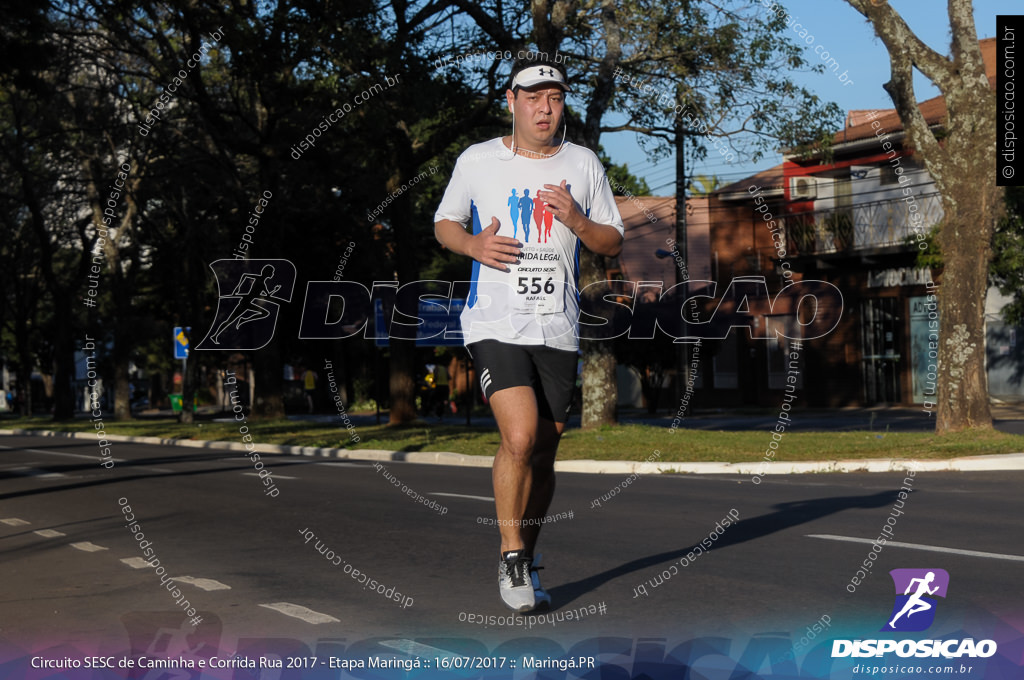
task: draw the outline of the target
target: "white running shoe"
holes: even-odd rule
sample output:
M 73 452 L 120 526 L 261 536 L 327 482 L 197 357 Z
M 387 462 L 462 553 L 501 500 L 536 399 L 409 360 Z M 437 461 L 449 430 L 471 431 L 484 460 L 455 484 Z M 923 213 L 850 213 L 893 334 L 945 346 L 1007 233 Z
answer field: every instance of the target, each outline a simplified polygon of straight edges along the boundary
M 531 580 L 534 591 L 535 605 L 535 610 L 549 609 L 551 605 L 551 599 L 550 594 L 541 586 L 538 571 L 544 568 L 539 564 L 543 555 L 539 554 L 533 558 L 530 571 Z
M 535 608 L 535 600 L 534 589 L 531 577 L 531 558 L 525 555 L 522 549 L 502 553 L 502 557 L 499 563 L 499 592 L 504 603 L 511 609 L 520 613 L 527 612 Z

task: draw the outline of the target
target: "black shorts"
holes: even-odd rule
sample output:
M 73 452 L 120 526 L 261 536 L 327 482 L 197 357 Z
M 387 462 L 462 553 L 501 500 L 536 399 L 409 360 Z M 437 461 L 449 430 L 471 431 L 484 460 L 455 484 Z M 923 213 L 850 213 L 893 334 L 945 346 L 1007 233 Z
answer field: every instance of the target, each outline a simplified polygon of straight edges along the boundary
M 483 392 L 488 400 L 497 391 L 511 387 L 526 386 L 533 388 L 536 395 L 539 417 L 563 424 L 567 421 L 574 391 L 577 365 L 577 352 L 557 349 L 541 345 L 521 345 L 506 343 L 495 340 L 483 340 L 467 345 Z

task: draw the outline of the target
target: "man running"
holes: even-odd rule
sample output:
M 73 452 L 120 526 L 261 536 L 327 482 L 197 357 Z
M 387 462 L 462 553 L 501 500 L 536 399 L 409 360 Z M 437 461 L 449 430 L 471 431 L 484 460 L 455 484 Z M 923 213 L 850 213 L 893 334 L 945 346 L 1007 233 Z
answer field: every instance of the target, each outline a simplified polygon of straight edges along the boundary
M 502 437 L 491 472 L 500 534 L 499 592 L 506 605 L 519 613 L 550 604 L 550 597 L 540 585 L 534 553 L 542 519 L 546 516 L 555 488 L 554 459 L 568 416 L 575 381 L 578 341 L 578 255 L 581 242 L 595 253 L 613 257 L 620 252 L 624 227 L 602 166 L 594 152 L 564 141 L 564 97 L 570 90 L 563 67 L 539 58 L 516 63 L 505 98 L 513 119 L 513 134 L 469 147 L 459 158 L 435 218 L 435 235 L 443 246 L 474 259 L 469 299 L 461 315 L 464 337 L 483 390 L 493 410 Z M 525 228 L 533 208 L 528 189 L 533 188 L 555 220 L 549 243 L 518 242 L 511 226 L 495 217 L 505 213 L 512 188 L 525 188 L 518 216 Z

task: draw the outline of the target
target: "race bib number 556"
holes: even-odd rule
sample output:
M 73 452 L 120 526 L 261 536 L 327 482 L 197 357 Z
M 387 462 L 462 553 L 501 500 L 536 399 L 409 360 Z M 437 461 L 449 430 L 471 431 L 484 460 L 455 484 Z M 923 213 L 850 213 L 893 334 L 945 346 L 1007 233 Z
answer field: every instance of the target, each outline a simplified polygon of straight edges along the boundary
M 514 300 L 513 305 L 516 312 L 532 314 L 554 314 L 563 311 L 564 303 L 564 285 L 558 253 L 552 248 L 527 248 L 522 251 L 518 267 L 513 270 L 512 276 Z

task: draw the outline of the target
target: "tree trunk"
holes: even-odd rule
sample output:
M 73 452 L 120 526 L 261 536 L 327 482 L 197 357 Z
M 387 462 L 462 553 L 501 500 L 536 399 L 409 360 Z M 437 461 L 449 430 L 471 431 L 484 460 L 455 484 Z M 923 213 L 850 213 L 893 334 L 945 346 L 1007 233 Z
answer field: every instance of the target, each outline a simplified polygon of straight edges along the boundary
M 582 393 L 583 401 L 581 424 L 582 428 L 592 428 L 607 424 L 617 423 L 616 405 L 617 401 L 616 360 L 608 341 L 585 340 L 581 342 L 584 364 Z
M 990 429 L 992 425 L 988 394 L 985 348 L 985 292 L 987 288 L 992 230 L 994 222 L 992 207 L 980 193 L 974 183 L 962 183 L 951 200 L 945 200 L 946 219 L 939 236 L 944 265 L 939 294 L 940 314 L 938 365 L 939 382 L 936 421 L 936 433 L 941 434 L 972 428 Z M 986 244 L 982 253 L 970 252 L 962 244 L 968 242 Z M 958 212 L 955 204 L 963 206 Z
M 416 419 L 417 415 L 415 407 L 415 362 L 416 354 L 414 341 L 404 340 L 397 340 L 393 338 L 390 341 L 390 368 L 389 391 L 390 398 L 389 425 L 395 425 L 409 422 Z
M 26 402 L 26 398 L 31 396 L 30 387 L 31 369 L 34 363 L 34 359 L 30 345 L 30 334 L 27 318 L 19 317 L 16 322 L 15 344 L 17 361 L 15 371 L 17 386 L 17 411 L 21 416 L 26 417 L 31 416 L 30 401 Z M 11 404 L 11 409 L 15 410 L 15 405 Z
M 581 334 L 580 346 L 583 360 L 582 404 L 581 427 L 586 428 L 596 427 L 606 424 L 614 424 L 616 420 L 617 386 L 616 375 L 616 364 L 611 340 L 588 340 Z M 593 282 L 601 282 L 605 280 L 605 275 L 602 257 L 581 246 L 580 253 L 580 288 L 585 291 L 587 304 L 581 299 L 581 306 L 588 304 L 593 308 L 610 289 L 606 284 L 591 286 Z
M 960 115 L 946 123 L 950 131 L 941 152 L 933 155 L 934 162 L 928 167 L 942 195 L 944 219 L 937 238 L 943 261 L 941 284 L 936 433 L 940 435 L 972 428 L 991 429 L 992 423 L 989 401 L 985 347 L 986 337 L 985 306 L 988 286 L 992 239 L 996 223 L 1003 211 L 1005 191 L 996 185 L 995 97 L 984 76 L 976 74 L 962 90 L 947 95 L 947 109 Z M 921 135 L 914 129 L 914 141 Z
M 415 341 L 390 338 L 389 425 L 397 425 L 415 420 L 417 416 L 415 401 L 416 391 L 415 377 L 416 367 L 416 350 Z M 413 227 L 412 191 L 404 191 L 397 196 L 391 208 L 392 214 L 391 223 L 394 241 L 395 264 L 400 286 L 418 280 L 416 258 L 418 246 Z M 415 177 L 417 168 L 408 161 L 412 156 L 411 149 L 395 158 L 397 171 L 389 183 L 388 191 L 396 191 L 408 178 Z
M 114 361 L 114 419 L 119 420 L 131 419 L 130 403 L 131 399 L 129 365 L 130 367 L 130 358 L 127 353 L 119 351 L 115 346 Z M 118 336 L 115 342 L 120 344 L 125 342 L 124 336 Z
M 114 344 L 113 348 L 114 418 L 118 420 L 131 419 L 131 406 L 130 366 L 132 350 L 138 341 L 134 303 L 138 272 L 141 267 L 135 256 L 137 251 L 132 248 L 120 248 L 113 239 L 107 239 L 104 249 L 107 265 L 107 274 L 111 289 L 111 298 L 114 304 Z M 131 225 L 136 216 L 136 205 L 130 197 L 126 197 L 124 210 L 120 223 L 121 233 L 131 233 Z M 93 206 L 94 225 L 101 225 L 103 219 L 101 201 L 98 195 Z M 137 174 L 131 184 L 131 189 L 136 191 L 141 182 Z M 90 183 L 90 192 L 97 194 L 96 183 Z M 92 168 L 92 164 L 87 164 L 86 169 Z
M 32 401 L 31 376 L 31 363 L 20 364 L 17 373 L 17 398 L 20 415 L 25 418 L 32 416 L 32 411 L 31 407 Z
M 942 196 L 944 219 L 937 236 L 943 262 L 937 366 L 939 384 L 936 423 L 937 435 L 972 428 L 991 429 L 991 418 L 987 388 L 984 313 L 993 230 L 1003 208 L 1004 190 L 996 185 L 996 97 L 987 77 L 969 0 L 948 0 L 952 59 L 935 52 L 914 34 L 890 3 L 865 0 L 846 0 L 871 22 L 890 55 L 891 79 L 883 86 L 893 101 L 907 135 L 909 146 L 919 154 Z M 914 68 L 936 84 L 942 92 L 946 109 L 941 139 L 933 132 L 918 106 L 913 87 Z
M 616 423 L 617 390 L 616 365 L 612 340 L 585 340 L 581 332 L 581 350 L 583 361 L 582 409 L 581 426 L 587 428 Z M 614 0 L 601 0 L 601 15 L 606 51 L 583 122 L 582 137 L 586 146 L 596 152 L 599 146 L 601 131 L 601 121 L 615 90 L 613 70 L 621 56 L 621 28 Z M 580 253 L 580 290 L 593 283 L 606 281 L 604 257 L 591 252 L 581 244 Z M 588 297 L 597 301 L 611 290 L 605 283 L 592 288 Z M 559 20 L 554 22 L 560 33 L 568 13 L 560 13 Z M 551 47 L 558 47 L 553 40 Z
M 55 366 L 53 387 L 54 409 L 54 420 L 68 420 L 74 418 L 74 409 L 75 403 L 73 391 L 73 383 L 75 366 L 74 355 L 75 350 L 73 316 L 69 299 L 55 302 L 56 329 L 57 337 L 54 342 L 54 362 Z
M 112 354 L 114 399 L 113 418 L 117 420 L 131 419 L 130 403 L 131 399 L 130 386 L 130 356 L 134 338 L 131 328 L 131 324 L 118 321 L 115 325 L 114 345 Z M 124 296 L 115 293 L 114 300 L 117 305 L 115 315 L 127 314 L 128 310 L 124 303 Z M 111 277 L 115 280 L 120 277 Z
M 182 376 L 182 408 L 179 418 L 179 423 L 186 424 L 190 424 L 195 422 L 195 401 L 194 396 L 197 390 L 199 367 L 197 359 L 193 358 L 192 360 L 187 361 L 186 368 Z
M 283 361 L 281 357 L 279 340 L 275 337 L 267 346 L 257 352 L 253 353 L 253 359 L 255 379 L 255 397 L 251 412 L 251 418 L 270 419 L 280 419 L 285 417 L 285 409 L 283 397 Z M 323 380 L 323 374 L 318 377 Z

